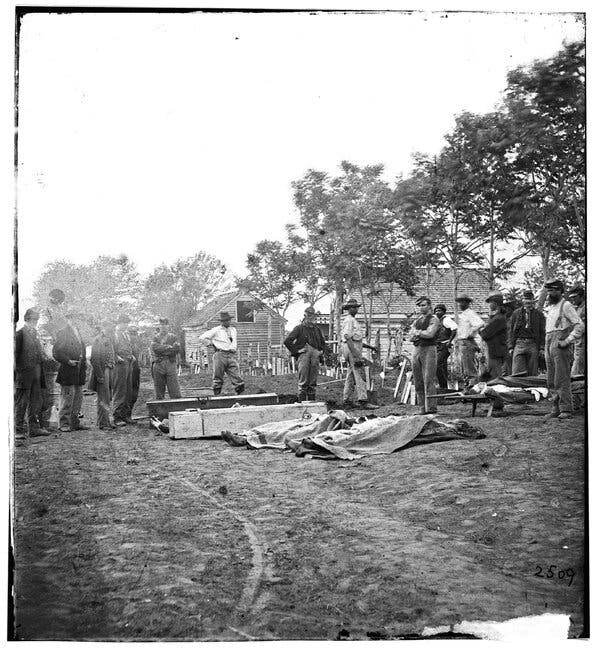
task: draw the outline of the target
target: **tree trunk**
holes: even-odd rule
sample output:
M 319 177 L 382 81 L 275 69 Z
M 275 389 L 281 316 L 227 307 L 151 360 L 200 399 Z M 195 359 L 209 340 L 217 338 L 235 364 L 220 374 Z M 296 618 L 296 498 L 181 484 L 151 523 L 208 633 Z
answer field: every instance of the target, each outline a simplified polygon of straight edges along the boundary
M 541 261 L 543 280 L 543 285 L 549 280 L 550 270 L 550 248 L 548 247 L 543 250 L 541 257 Z M 545 303 L 547 292 L 545 286 L 543 286 L 542 286 L 540 294 L 537 305 L 538 309 L 542 309 Z
M 491 292 L 494 288 L 495 270 L 494 248 L 495 242 L 494 219 L 494 213 L 493 204 L 491 205 L 490 224 L 490 258 L 489 281 L 489 289 Z

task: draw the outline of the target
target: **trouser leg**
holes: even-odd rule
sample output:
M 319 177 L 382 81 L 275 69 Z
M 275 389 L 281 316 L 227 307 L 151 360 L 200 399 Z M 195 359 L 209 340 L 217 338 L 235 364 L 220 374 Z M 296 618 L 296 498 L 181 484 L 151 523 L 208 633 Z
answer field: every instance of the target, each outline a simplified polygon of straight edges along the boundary
M 45 386 L 42 390 L 42 402 L 39 415 L 40 426 L 43 428 L 48 428 L 50 424 L 50 420 L 52 415 L 52 410 L 55 405 L 54 396 L 54 389 L 56 374 L 57 373 L 49 372 L 45 374 Z
M 161 371 L 160 366 L 158 362 L 152 362 L 151 367 L 151 372 L 153 380 L 155 395 L 156 400 L 163 400 L 165 396 L 166 380 L 165 374 Z
M 225 366 L 225 362 L 224 355 L 221 351 L 216 351 L 213 357 L 213 390 L 215 394 L 219 394 L 221 392 L 224 380 Z
M 310 362 L 308 376 L 308 381 L 307 394 L 308 400 L 313 401 L 316 399 L 316 392 L 318 375 L 319 365 L 319 350 L 312 348 L 309 350 L 310 354 Z
M 116 363 L 114 377 L 113 414 L 115 421 L 125 421 L 128 417 L 128 400 L 130 396 L 131 379 L 130 370 L 130 363 L 127 361 Z
M 42 402 L 41 383 L 41 368 L 37 368 L 35 372 L 29 395 L 28 418 L 29 433 L 40 429 L 39 418 L 39 413 L 41 409 Z
M 23 436 L 27 436 L 27 429 L 26 416 L 29 403 L 30 387 L 27 385 L 17 385 L 15 388 L 15 403 L 14 407 L 15 427 L 15 431 L 16 435 Z
M 59 418 L 59 424 L 60 428 L 72 428 L 72 415 L 74 396 L 74 386 L 62 385 L 61 386 Z
M 79 428 L 79 414 L 81 410 L 83 402 L 83 386 L 77 385 L 72 387 L 73 389 L 73 398 L 71 416 L 71 428 L 75 429 Z
M 310 360 L 308 352 L 306 351 L 298 355 L 297 359 L 298 367 L 298 397 L 300 401 L 305 401 L 308 396 L 308 390 L 310 382 Z
M 475 343 L 469 340 L 459 340 L 459 349 L 461 368 L 463 377 L 466 383 L 470 385 L 475 383 L 477 376 L 477 370 L 475 360 Z
M 442 345 L 437 350 L 436 373 L 438 384 L 441 389 L 448 389 L 448 366 L 449 350 L 446 345 Z
M 422 351 L 420 346 L 415 346 L 412 357 L 412 364 L 413 378 L 417 399 L 417 404 L 423 408 L 425 408 L 425 404 L 424 393 L 425 389 L 423 373 L 422 356 Z
M 139 392 L 140 378 L 140 368 L 137 360 L 134 358 L 131 363 L 131 388 L 129 401 L 128 406 L 128 413 L 130 417 L 138 397 Z
M 437 412 L 437 400 L 428 396 L 436 394 L 435 383 L 437 360 L 437 351 L 435 346 L 423 346 L 421 361 L 423 380 L 425 391 L 427 398 L 427 403 L 426 407 L 428 412 Z
M 97 425 L 100 427 L 110 427 L 110 413 L 111 393 L 110 389 L 111 375 L 109 367 L 104 369 L 104 383 L 97 385 Z
M 347 402 L 351 401 L 354 393 L 355 383 L 355 378 L 353 370 L 352 362 L 349 360 L 347 371 L 346 380 L 344 384 L 343 395 L 343 401 Z
M 574 355 L 571 373 L 573 376 L 578 375 L 585 375 L 585 343 L 581 342 L 576 345 L 574 349 Z
M 570 347 L 562 348 L 557 346 L 558 338 L 554 337 L 549 346 L 550 357 L 553 370 L 553 386 L 558 395 L 557 405 L 559 412 L 571 413 L 573 410 L 573 401 L 571 387 L 571 380 L 570 376 L 571 372 L 572 356 Z
M 236 393 L 239 394 L 243 392 L 244 388 L 244 381 L 241 376 L 236 354 L 232 353 L 228 353 L 225 362 L 225 370 L 231 381 Z
M 170 399 L 177 399 L 181 398 L 181 392 L 178 379 L 177 370 L 177 365 L 175 361 L 167 361 L 163 363 L 169 364 L 166 371 L 166 383 L 169 394 Z
M 353 367 L 352 371 L 354 377 L 355 389 L 358 402 L 367 402 L 367 391 L 365 373 L 364 367 Z

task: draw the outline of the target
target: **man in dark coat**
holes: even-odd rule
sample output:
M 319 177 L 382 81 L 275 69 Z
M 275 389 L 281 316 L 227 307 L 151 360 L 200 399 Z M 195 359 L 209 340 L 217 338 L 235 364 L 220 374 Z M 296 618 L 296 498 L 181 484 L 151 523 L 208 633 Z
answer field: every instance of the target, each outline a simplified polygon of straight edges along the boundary
M 115 426 L 123 426 L 133 423 L 130 416 L 130 406 L 132 394 L 132 367 L 134 359 L 131 340 L 126 328 L 130 320 L 128 316 L 122 314 L 118 319 L 115 334 L 114 344 L 116 361 L 113 373 L 113 414 Z
M 315 323 L 316 313 L 314 307 L 310 306 L 304 310 L 304 320 L 294 328 L 284 341 L 284 344 L 298 363 L 298 401 L 314 401 L 316 397 L 316 390 L 319 365 L 327 348 L 322 332 Z
M 412 367 L 417 400 L 421 414 L 437 413 L 437 399 L 427 397 L 435 394 L 435 383 L 437 364 L 437 334 L 440 326 L 440 322 L 431 309 L 431 301 L 427 296 L 421 296 L 416 302 L 420 315 L 412 325 L 407 338 L 413 343 Z
M 128 328 L 128 332 L 130 339 L 133 357 L 132 364 L 132 389 L 130 397 L 130 401 L 128 407 L 128 415 L 131 417 L 133 410 L 139 394 L 141 372 L 140 365 L 140 357 L 142 350 L 142 341 L 136 326 L 130 325 Z
M 73 314 L 67 314 L 66 319 L 66 326 L 57 333 L 53 349 L 53 357 L 60 364 L 56 381 L 61 387 L 61 391 L 59 415 L 59 429 L 64 432 L 87 429 L 79 423 L 79 416 L 83 399 L 82 389 L 85 384 L 86 376 L 86 348 L 79 331 L 73 320 Z
M 24 316 L 24 327 L 16 332 L 15 341 L 15 444 L 20 445 L 24 443 L 28 436 L 33 437 L 51 435 L 48 431 L 40 427 L 38 416 L 41 405 L 41 393 L 44 382 L 43 368 L 44 356 L 37 330 L 37 326 L 39 319 L 39 313 L 33 309 L 28 309 Z
M 508 341 L 509 355 L 512 355 L 512 375 L 526 372 L 528 376 L 538 376 L 538 370 L 539 356 L 545 342 L 545 332 L 546 320 L 544 314 L 534 307 L 534 293 L 530 290 L 524 290 L 522 297 L 522 307 L 515 310 L 510 319 L 508 327 Z
M 178 381 L 177 362 L 177 356 L 180 351 L 180 346 L 176 335 L 169 331 L 169 320 L 166 318 L 160 318 L 158 331 L 151 344 L 152 360 L 151 368 L 154 385 L 156 399 L 161 400 L 165 398 L 165 389 L 168 389 L 170 399 L 176 399 L 181 397 L 181 392 Z
M 501 376 L 503 364 L 508 353 L 507 342 L 507 325 L 506 318 L 503 312 L 503 295 L 497 291 L 488 296 L 486 300 L 489 306 L 489 321 L 479 332 L 482 339 L 486 344 L 487 348 L 487 361 L 486 370 L 484 374 L 486 382 Z
M 112 395 L 112 375 L 115 364 L 115 355 L 112 336 L 112 324 L 107 321 L 101 323 L 100 329 L 92 345 L 90 362 L 92 369 L 89 382 L 89 389 L 97 393 L 97 425 L 102 430 L 114 429 L 115 425 L 111 423 L 110 410 Z

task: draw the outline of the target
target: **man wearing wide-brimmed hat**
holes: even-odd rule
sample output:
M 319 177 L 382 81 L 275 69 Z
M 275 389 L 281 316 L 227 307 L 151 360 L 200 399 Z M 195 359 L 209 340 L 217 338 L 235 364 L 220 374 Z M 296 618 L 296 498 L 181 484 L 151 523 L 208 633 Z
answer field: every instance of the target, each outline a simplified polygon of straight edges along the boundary
M 163 317 L 158 319 L 159 332 L 155 335 L 151 344 L 152 360 L 151 369 L 154 385 L 156 399 L 161 400 L 165 398 L 165 391 L 167 388 L 170 399 L 177 399 L 181 397 L 181 393 L 178 380 L 177 367 L 177 356 L 180 350 L 180 345 L 177 336 L 170 331 L 169 322 L 167 318 Z
M 437 360 L 437 351 L 436 344 L 437 334 L 440 327 L 440 322 L 431 309 L 431 302 L 428 297 L 424 296 L 417 299 L 416 304 L 420 312 L 419 316 L 412 325 L 408 334 L 408 340 L 412 341 L 414 346 L 412 358 L 412 367 L 417 399 L 421 414 L 438 412 L 436 399 L 427 397 L 435 394 L 435 383 Z
M 313 306 L 308 306 L 304 312 L 304 320 L 294 328 L 284 341 L 284 344 L 298 363 L 298 401 L 314 401 L 316 397 L 316 390 L 319 364 L 327 348 L 323 334 L 315 322 L 316 312 Z
M 522 306 L 514 311 L 508 324 L 507 341 L 510 355 L 512 355 L 512 374 L 518 374 L 526 372 L 528 376 L 537 376 L 540 352 L 543 348 L 545 340 L 545 330 L 546 320 L 543 312 L 535 308 L 535 296 L 532 290 L 527 289 L 522 292 Z
M 237 329 L 231 325 L 232 316 L 226 311 L 221 311 L 219 317 L 220 325 L 204 333 L 199 339 L 206 345 L 211 345 L 216 349 L 213 358 L 213 391 L 215 395 L 221 394 L 225 373 L 230 377 L 236 394 L 242 394 L 245 389 L 244 381 L 241 376 L 237 356 Z
M 498 291 L 494 291 L 485 299 L 489 307 L 489 318 L 488 322 L 480 331 L 480 336 L 485 343 L 487 348 L 486 361 L 486 366 L 484 374 L 485 382 L 501 376 L 503 364 L 508 353 L 507 340 L 507 323 L 506 318 L 503 312 L 503 297 L 502 293 Z
M 466 386 L 472 386 L 477 380 L 478 373 L 475 358 L 477 348 L 476 337 L 484 322 L 481 318 L 470 306 L 472 302 L 472 298 L 463 293 L 457 296 L 456 301 L 458 306 L 457 319 L 457 331 L 456 338 L 461 371 Z
M 573 405 L 571 383 L 572 344 L 582 336 L 584 331 L 584 325 L 574 306 L 564 299 L 564 283 L 556 278 L 544 283 L 548 293 L 548 301 L 549 305 L 547 313 L 546 329 L 545 353 L 547 368 L 547 387 L 556 391 L 552 411 L 547 417 L 565 419 L 572 417 Z
M 370 404 L 367 399 L 367 391 L 364 367 L 362 356 L 364 330 L 356 318 L 360 305 L 354 298 L 350 298 L 341 308 L 348 311 L 348 315 L 344 318 L 341 331 L 341 352 L 344 359 L 348 364 L 348 370 L 343 391 L 343 402 L 348 407 L 354 407 L 352 398 L 355 391 L 359 408 L 376 409 L 375 405 Z

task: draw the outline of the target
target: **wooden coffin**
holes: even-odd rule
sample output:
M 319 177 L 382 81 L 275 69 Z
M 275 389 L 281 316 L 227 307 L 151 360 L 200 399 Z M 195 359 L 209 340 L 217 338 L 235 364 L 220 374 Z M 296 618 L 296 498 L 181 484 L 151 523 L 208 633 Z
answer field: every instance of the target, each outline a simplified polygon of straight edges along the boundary
M 311 414 L 327 414 L 327 405 L 322 402 L 303 402 L 303 403 L 272 405 L 261 405 L 235 408 L 174 412 L 169 413 L 169 437 L 173 439 L 191 439 L 207 437 L 219 437 L 223 431 L 238 433 L 269 422 L 288 421 L 305 418 Z

